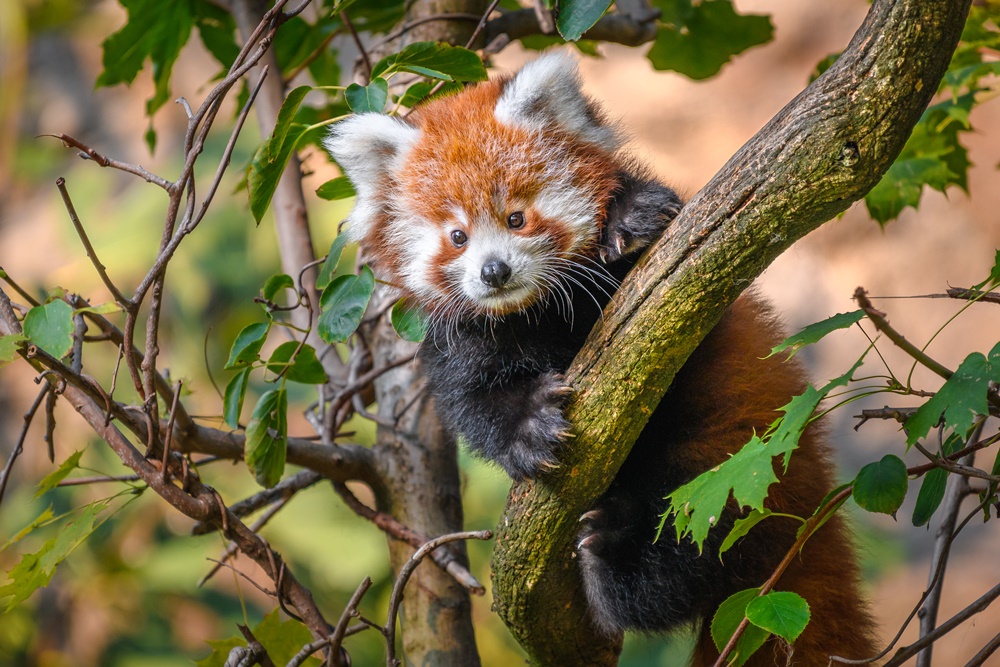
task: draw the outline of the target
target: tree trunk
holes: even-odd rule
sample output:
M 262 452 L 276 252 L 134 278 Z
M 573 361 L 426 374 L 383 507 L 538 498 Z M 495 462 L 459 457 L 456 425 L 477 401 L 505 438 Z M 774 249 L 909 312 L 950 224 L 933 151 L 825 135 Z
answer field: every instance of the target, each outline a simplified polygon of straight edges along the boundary
M 568 413 L 576 434 L 559 470 L 536 481 L 513 486 L 499 526 L 494 555 L 495 607 L 537 665 L 615 665 L 620 637 L 601 639 L 587 618 L 572 548 L 578 518 L 606 488 L 678 369 L 732 301 L 788 246 L 865 195 L 891 166 L 936 89 L 959 39 L 970 0 L 877 0 L 842 57 L 753 137 L 686 206 L 669 230 L 624 283 L 567 375 L 577 392 Z

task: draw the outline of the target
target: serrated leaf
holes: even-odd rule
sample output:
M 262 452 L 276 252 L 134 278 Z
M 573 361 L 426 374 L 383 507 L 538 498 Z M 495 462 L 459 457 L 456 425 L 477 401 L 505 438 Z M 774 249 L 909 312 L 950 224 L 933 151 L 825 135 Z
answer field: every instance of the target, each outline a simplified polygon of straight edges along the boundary
M 773 591 L 765 595 L 756 597 L 747 604 L 746 611 L 746 617 L 756 626 L 781 637 L 790 643 L 794 642 L 804 630 L 810 619 L 810 608 L 805 599 L 793 592 Z
M 8 334 L 10 335 L 0 336 L 0 368 L 12 361 L 16 357 L 18 352 L 21 348 L 23 343 L 29 339 L 22 334 Z
M 236 24 L 232 15 L 209 1 L 203 0 L 198 0 L 195 5 L 195 21 L 202 43 L 226 71 L 231 67 L 239 53 L 240 48 L 235 39 Z
M 194 26 L 193 2 L 188 0 L 166 3 L 155 0 L 120 0 L 128 13 L 128 20 L 124 26 L 105 40 L 102 45 L 103 50 L 102 63 L 104 68 L 96 83 L 98 87 L 122 83 L 131 84 L 147 57 L 151 60 L 155 93 L 147 102 L 147 115 L 151 115 L 170 98 L 170 80 L 173 66 L 182 48 L 186 43 Z
M 324 290 L 329 284 L 338 267 L 343 250 L 346 246 L 349 240 L 346 234 L 339 234 L 332 242 L 324 262 L 318 274 L 316 283 L 317 289 Z
M 817 342 L 833 331 L 850 327 L 859 321 L 864 317 L 864 313 L 861 309 L 851 312 L 838 314 L 819 322 L 807 326 L 797 333 L 789 337 L 770 351 L 769 357 L 789 349 L 788 359 L 792 357 L 797 351 L 803 347 Z
M 343 342 L 356 330 L 364 314 L 374 289 L 375 279 L 371 270 L 366 264 L 359 275 L 351 275 L 341 276 L 333 280 L 324 290 L 320 300 L 320 308 L 321 312 L 318 324 L 318 332 L 321 339 L 328 343 Z
M 289 341 L 280 345 L 272 354 L 267 364 L 267 369 L 274 374 L 284 373 L 283 375 L 287 380 L 305 384 L 323 384 L 328 380 L 322 365 L 317 358 L 314 348 L 309 345 L 302 345 L 300 350 L 298 341 Z M 289 363 L 293 354 L 295 354 L 294 362 Z
M 206 642 L 212 650 L 210 654 L 200 659 L 195 663 L 197 667 L 226 667 L 227 662 L 229 655 L 234 648 L 247 646 L 246 640 L 241 637 L 232 637 L 224 640 L 206 640 Z
M 287 395 L 284 387 L 264 393 L 258 400 L 246 430 L 245 462 L 259 484 L 266 488 L 271 488 L 279 482 L 284 471 L 287 449 Z
M 1000 382 L 1000 342 L 990 352 L 988 357 L 976 352 L 969 355 L 944 385 L 907 420 L 904 426 L 907 433 L 907 444 L 911 445 L 926 436 L 930 429 L 935 427 L 943 417 L 945 426 L 961 434 L 966 433 L 972 426 L 977 417 L 988 413 L 987 393 L 990 382 Z
M 346 176 L 341 176 L 323 183 L 316 191 L 317 196 L 325 200 L 337 200 L 344 199 L 356 196 L 356 192 L 354 186 Z
M 264 646 L 275 665 L 286 665 L 304 645 L 314 641 L 309 630 L 302 622 L 290 619 L 282 621 L 277 608 L 265 616 L 259 624 L 253 628 L 254 637 Z M 321 664 L 318 659 L 312 658 L 304 664 L 315 666 Z
M 262 143 L 257 149 L 251 162 L 247 177 L 247 186 L 251 211 L 258 225 L 270 203 L 278 183 L 290 158 L 305 130 L 305 126 L 293 123 L 286 130 L 280 147 L 272 152 L 270 141 Z
M 905 498 L 908 480 L 905 463 L 897 456 L 890 454 L 885 456 L 879 461 L 868 464 L 859 471 L 853 486 L 853 496 L 858 505 L 869 512 L 883 513 L 894 516 Z
M 223 408 L 223 414 L 225 422 L 233 431 L 239 427 L 239 421 L 248 386 L 251 367 L 246 367 L 231 378 L 224 391 Z
M 759 594 L 759 588 L 754 588 L 735 593 L 725 600 L 719 607 L 713 617 L 710 630 L 714 642 L 719 652 L 725 647 L 746 615 L 746 608 Z M 737 667 L 744 664 L 766 641 L 770 633 L 754 625 L 749 625 L 738 640 L 734 651 L 730 656 L 731 663 Z
M 84 450 L 79 450 L 70 455 L 57 469 L 43 478 L 37 486 L 35 497 L 36 498 L 53 489 L 75 469 L 79 466 L 79 462 Z
M 668 495 L 669 506 L 660 525 L 661 530 L 667 516 L 672 514 L 678 541 L 687 534 L 700 548 L 710 528 L 718 523 L 731 493 L 741 507 L 746 506 L 752 509 L 763 510 L 763 503 L 770 485 L 778 481 L 773 469 L 772 458 L 765 444 L 755 435 L 743 448 L 721 464 Z
M 39 527 L 47 524 L 55 517 L 51 505 L 40 514 L 40 515 L 10 538 L 0 547 L 0 552 L 3 552 L 11 546 L 15 544 Z
M 914 128 L 901 153 L 882 179 L 865 197 L 865 203 L 873 219 L 882 224 L 897 217 L 907 207 L 918 208 L 924 185 L 943 192 L 952 184 L 967 191 L 967 174 L 970 164 L 966 150 L 959 140 L 960 133 L 970 131 L 968 116 L 976 98 L 970 93 L 954 99 L 950 99 L 927 108 Z
M 95 530 L 94 523 L 97 515 L 108 507 L 106 500 L 86 506 L 77 516 L 63 518 L 61 530 L 34 554 L 25 554 L 19 563 L 7 573 L 8 583 L 0 587 L 0 598 L 9 597 L 6 609 L 7 613 L 21 602 L 25 600 L 36 590 L 47 585 L 51 579 L 57 566 L 80 544 Z
M 345 91 L 345 97 L 353 113 L 361 113 L 370 112 L 379 113 L 383 111 L 388 98 L 388 84 L 386 80 L 381 78 L 375 78 L 365 87 L 353 82 Z
M 73 341 L 72 336 L 74 327 L 73 322 L 73 310 L 66 302 L 57 299 L 43 305 L 34 307 L 26 314 L 23 323 L 23 332 L 33 344 L 59 360 L 68 354 L 72 348 Z
M 603 16 L 611 5 L 611 0 L 561 0 L 558 4 L 558 11 L 556 25 L 559 33 L 568 41 L 576 41 Z
M 294 289 L 295 285 L 293 279 L 288 274 L 277 274 L 268 278 L 262 290 L 262 297 L 268 301 L 272 301 L 279 292 L 285 289 Z
M 427 332 L 428 322 L 427 316 L 419 306 L 411 305 L 402 299 L 394 304 L 390 316 L 391 323 L 398 336 L 404 340 L 415 343 L 423 340 Z
M 730 0 L 707 0 L 696 5 L 690 6 L 684 16 L 678 17 L 684 24 L 665 25 L 661 26 L 652 47 L 646 55 L 655 69 L 676 71 L 696 80 L 706 79 L 716 74 L 733 56 L 753 46 L 769 42 L 773 36 L 773 28 L 769 16 L 755 15 L 740 15 L 735 12 Z
M 389 55 L 382 59 L 373 67 L 372 78 L 387 75 L 397 71 L 415 68 L 426 68 L 440 74 L 445 74 L 457 81 L 481 81 L 487 78 L 486 70 L 480 57 L 474 52 L 462 47 L 436 42 L 416 42 L 405 47 L 398 53 Z
M 267 337 L 270 327 L 270 321 L 250 324 L 243 328 L 236 338 L 231 348 L 229 359 L 223 369 L 229 370 L 245 364 L 250 364 L 259 359 L 259 353 Z
M 917 527 L 926 525 L 937 510 L 944 497 L 947 483 L 948 473 L 946 469 L 935 467 L 924 475 L 918 495 L 912 518 L 912 524 Z

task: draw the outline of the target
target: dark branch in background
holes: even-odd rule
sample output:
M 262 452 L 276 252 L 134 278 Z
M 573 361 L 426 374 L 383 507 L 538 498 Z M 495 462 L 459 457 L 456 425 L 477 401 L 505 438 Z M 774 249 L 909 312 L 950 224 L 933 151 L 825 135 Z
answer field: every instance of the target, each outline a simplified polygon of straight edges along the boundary
M 334 482 L 333 487 L 350 509 L 360 516 L 370 521 L 390 536 L 408 543 L 416 549 L 420 549 L 431 540 L 427 537 L 401 523 L 390 515 L 371 509 L 359 500 L 344 484 Z M 431 556 L 435 564 L 450 575 L 461 585 L 476 595 L 485 595 L 485 588 L 453 554 L 445 549 L 431 552 Z
M 3 496 L 14 464 L 16 460 L 22 452 L 27 433 L 36 413 L 42 402 L 55 389 L 47 383 L 46 383 L 41 390 L 28 410 L 23 417 L 23 425 L 19 436 L 15 446 L 8 460 L 0 474 L 0 504 L 2 504 Z

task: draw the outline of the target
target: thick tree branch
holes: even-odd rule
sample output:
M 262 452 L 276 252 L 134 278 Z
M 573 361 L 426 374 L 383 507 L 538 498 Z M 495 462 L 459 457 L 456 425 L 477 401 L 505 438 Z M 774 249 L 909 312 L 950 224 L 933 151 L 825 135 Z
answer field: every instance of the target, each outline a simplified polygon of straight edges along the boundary
M 664 237 L 624 283 L 567 375 L 577 393 L 568 413 L 578 436 L 567 449 L 561 469 L 539 480 L 514 486 L 499 524 L 495 555 L 495 606 L 537 665 L 614 665 L 619 638 L 609 638 L 595 647 L 571 551 L 578 517 L 608 485 L 677 370 L 734 299 L 788 246 L 865 195 L 880 179 L 900 151 L 943 76 L 964 24 L 970 0 L 877 0 L 839 61 L 791 102 L 735 154 L 720 172 L 690 201 Z

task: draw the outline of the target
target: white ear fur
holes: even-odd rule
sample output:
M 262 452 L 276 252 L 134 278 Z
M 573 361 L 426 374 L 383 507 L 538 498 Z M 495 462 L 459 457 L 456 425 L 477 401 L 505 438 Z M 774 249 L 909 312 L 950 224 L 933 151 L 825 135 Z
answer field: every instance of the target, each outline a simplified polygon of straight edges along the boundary
M 362 113 L 350 117 L 335 124 L 323 144 L 340 165 L 357 192 L 356 205 L 349 218 L 348 232 L 353 240 L 360 240 L 366 235 L 378 209 L 375 199 L 379 189 L 385 185 L 384 180 L 399 171 L 410 149 L 421 134 L 418 129 L 397 118 L 377 113 Z
M 612 151 L 619 147 L 620 141 L 614 128 L 602 123 L 595 105 L 583 94 L 581 80 L 576 59 L 567 53 L 559 51 L 551 51 L 524 66 L 506 86 L 493 113 L 499 122 L 514 126 L 521 126 L 540 131 L 553 126 L 570 133 L 582 140 Z

